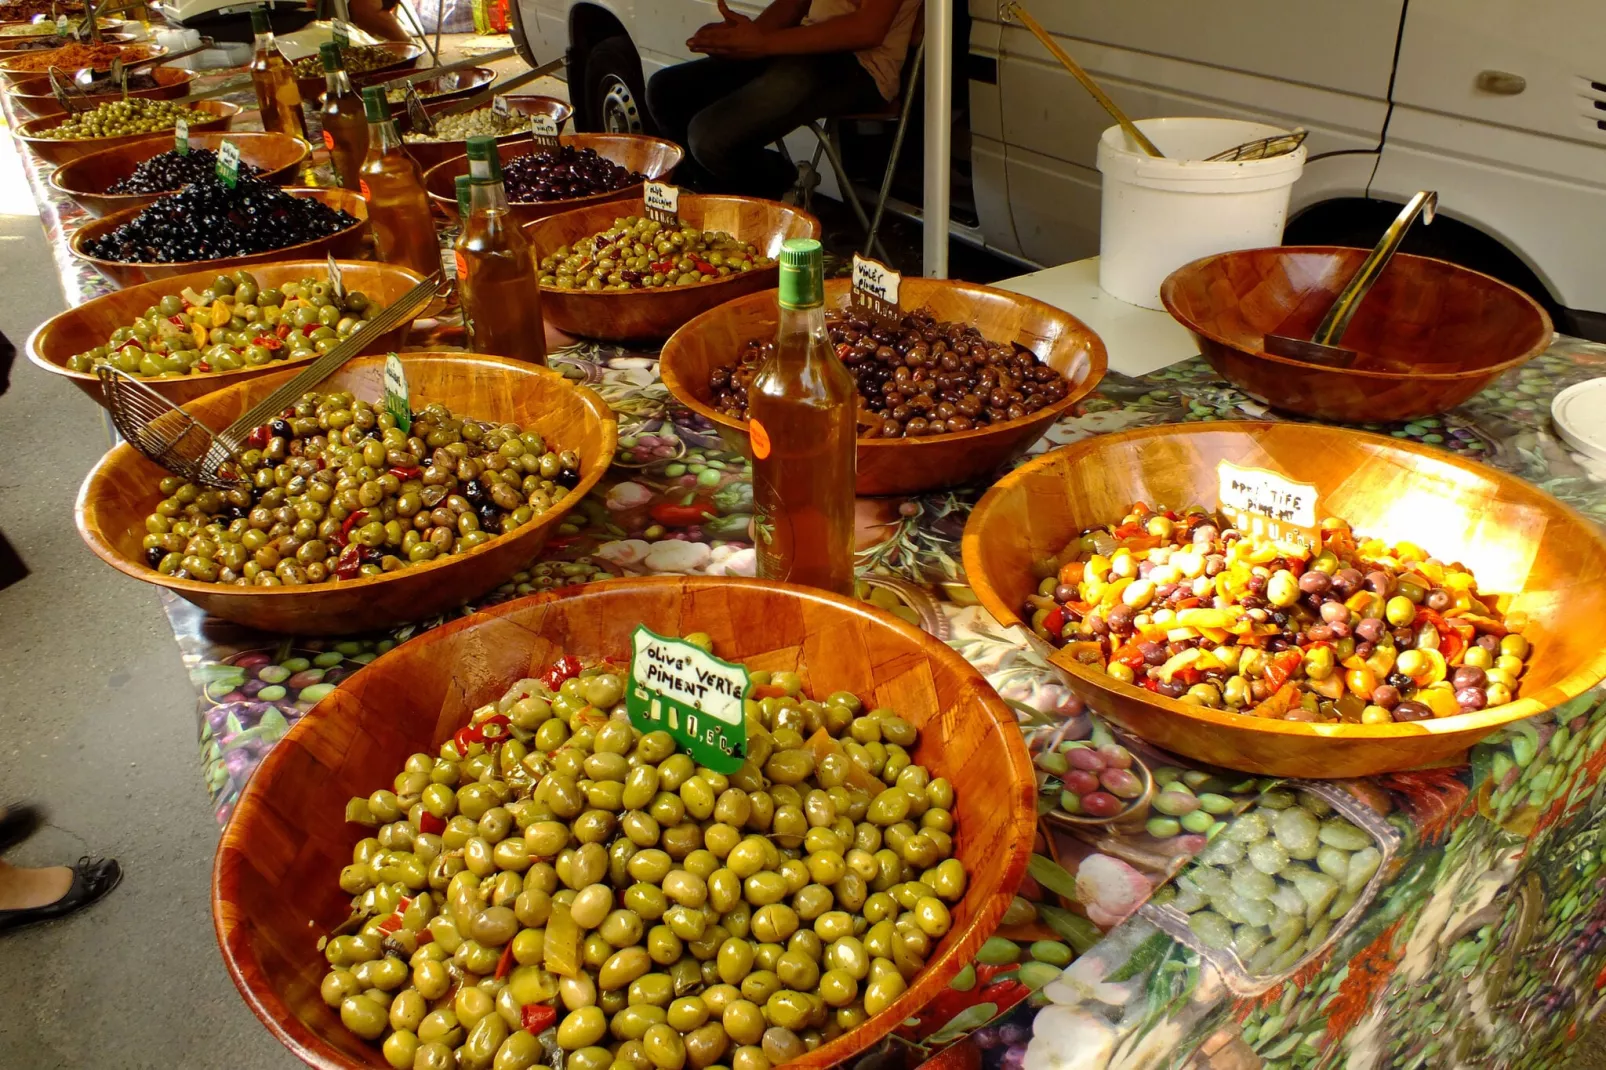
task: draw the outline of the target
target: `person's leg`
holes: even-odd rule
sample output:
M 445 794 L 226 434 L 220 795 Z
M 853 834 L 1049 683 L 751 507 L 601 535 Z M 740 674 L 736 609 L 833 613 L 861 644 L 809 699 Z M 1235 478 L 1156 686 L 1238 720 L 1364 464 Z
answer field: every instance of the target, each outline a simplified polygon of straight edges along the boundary
M 59 901 L 71 887 L 73 876 L 72 868 L 64 866 L 37 868 L 16 867 L 0 860 L 0 910 L 31 909 Z
M 116 860 L 85 857 L 72 866 L 41 867 L 37 868 L 19 867 L 0 861 L 0 933 L 64 916 L 98 901 L 121 883 L 122 870 Z M 43 823 L 45 814 L 38 808 L 27 804 L 0 809 L 0 852 L 28 839 Z
M 688 127 L 696 114 L 736 87 L 763 73 L 763 65 L 755 62 L 705 58 L 659 69 L 649 80 L 646 87 L 646 104 L 659 135 L 686 148 L 688 152 L 676 175 L 676 182 L 696 189 L 705 185 L 708 176 L 691 157 L 688 142 Z
M 379 0 L 348 0 L 348 9 L 352 23 L 364 31 L 379 39 L 389 41 L 405 41 L 411 38 L 394 12 L 394 5 L 387 7 Z

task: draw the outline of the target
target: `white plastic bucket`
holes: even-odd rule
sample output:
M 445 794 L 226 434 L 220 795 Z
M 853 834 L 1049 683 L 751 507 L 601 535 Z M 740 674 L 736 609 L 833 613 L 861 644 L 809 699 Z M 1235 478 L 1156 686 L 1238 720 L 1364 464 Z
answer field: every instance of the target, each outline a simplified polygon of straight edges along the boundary
M 1203 117 L 1136 120 L 1136 125 L 1165 154 L 1163 158 L 1149 157 L 1115 125 L 1101 135 L 1096 164 L 1102 174 L 1100 287 L 1123 301 L 1153 309 L 1161 309 L 1160 284 L 1176 268 L 1202 257 L 1225 251 L 1280 245 L 1292 187 L 1302 171 L 1307 149 L 1263 160 L 1209 162 L 1208 157 L 1247 141 L 1286 134 L 1288 130 L 1249 121 Z

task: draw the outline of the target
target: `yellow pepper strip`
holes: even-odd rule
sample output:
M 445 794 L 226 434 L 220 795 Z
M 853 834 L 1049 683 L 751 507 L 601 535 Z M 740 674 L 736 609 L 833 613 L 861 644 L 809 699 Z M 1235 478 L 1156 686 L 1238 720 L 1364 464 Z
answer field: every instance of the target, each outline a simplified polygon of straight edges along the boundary
M 220 302 L 215 304 L 210 311 L 210 327 L 222 327 L 228 324 L 232 317 L 232 309 Z
M 1445 717 L 1459 714 L 1461 710 L 1452 690 L 1446 683 L 1422 689 L 1417 696 L 1418 701 L 1424 702 L 1434 713 L 1436 717 Z
M 1122 592 L 1134 581 L 1130 578 L 1121 578 L 1107 585 L 1099 599 L 1099 605 L 1106 607 L 1112 607 L 1121 601 Z
M 1200 626 L 1198 629 L 1200 635 L 1218 644 L 1224 643 L 1230 638 L 1233 633 L 1224 628 L 1215 628 Z
M 1159 671 L 1159 679 L 1169 683 L 1176 672 L 1192 664 L 1199 659 L 1201 652 L 1198 648 L 1191 648 L 1182 651 L 1168 659 L 1161 667 Z
M 1237 613 L 1224 609 L 1194 607 L 1179 610 L 1175 621 L 1182 626 L 1201 628 L 1225 629 L 1237 622 Z
M 1447 673 L 1447 665 L 1442 654 L 1437 649 L 1423 649 L 1419 651 L 1427 658 L 1429 665 L 1428 671 L 1421 676 L 1412 678 L 1419 687 L 1428 687 L 1446 679 Z
M 207 344 L 208 332 L 206 326 L 197 321 L 192 324 L 192 333 L 196 343 L 197 347 L 205 347 Z

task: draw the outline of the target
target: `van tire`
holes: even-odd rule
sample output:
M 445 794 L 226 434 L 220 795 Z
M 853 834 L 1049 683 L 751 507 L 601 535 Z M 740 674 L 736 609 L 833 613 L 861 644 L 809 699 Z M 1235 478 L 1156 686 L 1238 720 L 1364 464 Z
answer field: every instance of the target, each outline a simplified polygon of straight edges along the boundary
M 591 48 L 584 61 L 582 108 L 577 120 L 581 129 L 586 132 L 651 133 L 654 129 L 646 104 L 645 86 L 639 57 L 629 37 L 616 34 L 601 41 Z

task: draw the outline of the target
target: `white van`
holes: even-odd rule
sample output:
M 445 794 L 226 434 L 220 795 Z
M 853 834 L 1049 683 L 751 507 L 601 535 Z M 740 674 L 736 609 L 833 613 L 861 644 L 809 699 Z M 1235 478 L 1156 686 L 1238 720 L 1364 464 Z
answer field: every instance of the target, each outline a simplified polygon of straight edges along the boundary
M 1415 228 L 1406 248 L 1463 262 L 1517 284 L 1545 302 L 1563 330 L 1606 338 L 1606 14 L 1601 0 L 1348 0 L 1232 0 L 1210 5 L 1191 0 L 1027 0 L 1033 13 L 1133 116 L 1219 115 L 1308 128 L 1311 159 L 1295 189 L 1286 241 L 1371 244 L 1400 204 L 1419 188 L 1439 191 L 1442 218 L 1430 228 Z M 955 33 L 969 47 L 956 72 L 956 148 L 968 167 L 974 217 L 954 226 L 961 237 L 1033 264 L 1056 264 L 1096 253 L 1099 212 L 1097 136 L 1111 121 L 1024 29 L 1001 18 L 997 0 L 972 0 Z M 642 84 L 658 68 L 690 58 L 683 43 L 699 25 L 719 19 L 713 0 L 519 0 L 517 34 L 538 59 L 568 51 L 571 93 L 582 127 L 623 129 L 643 124 Z M 737 2 L 748 13 L 764 5 Z

